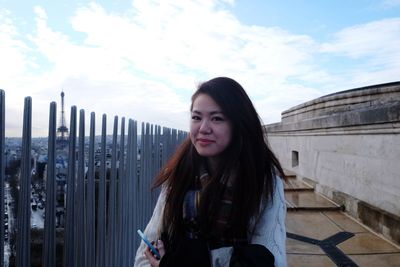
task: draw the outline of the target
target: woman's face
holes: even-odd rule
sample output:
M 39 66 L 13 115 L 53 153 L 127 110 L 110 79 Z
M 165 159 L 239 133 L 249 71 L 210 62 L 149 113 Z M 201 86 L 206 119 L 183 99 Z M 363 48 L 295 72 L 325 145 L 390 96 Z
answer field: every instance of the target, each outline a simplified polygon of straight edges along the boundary
M 218 157 L 230 144 L 232 136 L 232 127 L 230 122 L 220 107 L 211 97 L 206 94 L 199 94 L 195 99 L 192 106 L 190 128 L 190 135 L 191 141 L 200 155 L 212 159 Z

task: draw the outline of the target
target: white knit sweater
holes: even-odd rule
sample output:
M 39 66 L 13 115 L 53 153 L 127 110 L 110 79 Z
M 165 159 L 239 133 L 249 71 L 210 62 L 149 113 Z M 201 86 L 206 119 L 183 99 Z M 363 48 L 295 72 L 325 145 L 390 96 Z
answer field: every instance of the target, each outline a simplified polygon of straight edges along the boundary
M 262 212 L 258 218 L 254 218 L 252 224 L 256 226 L 251 228 L 252 235 L 251 238 L 251 244 L 260 244 L 269 249 L 275 258 L 275 267 L 287 267 L 285 242 L 286 238 L 285 222 L 286 212 L 286 207 L 284 195 L 284 189 L 282 180 L 278 178 L 275 183 L 276 185 L 272 202 L 264 203 L 261 208 Z M 152 216 L 144 232 L 151 241 L 155 241 L 160 235 L 162 218 L 166 195 L 165 188 L 163 188 L 160 194 Z M 211 250 L 212 262 L 212 267 L 228 267 L 233 249 L 232 247 L 222 247 L 222 248 Z M 150 265 L 147 259 L 144 255 L 145 245 L 143 241 L 142 241 L 137 251 L 134 267 L 146 267 Z

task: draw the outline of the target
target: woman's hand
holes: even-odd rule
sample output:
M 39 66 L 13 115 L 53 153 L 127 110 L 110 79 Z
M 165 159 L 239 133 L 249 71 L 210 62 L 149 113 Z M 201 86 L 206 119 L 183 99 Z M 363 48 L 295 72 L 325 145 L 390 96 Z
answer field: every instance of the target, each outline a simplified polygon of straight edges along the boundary
M 146 245 L 146 249 L 144 252 L 145 256 L 146 256 L 150 263 L 151 267 L 158 267 L 161 259 L 157 259 L 152 253 L 148 247 Z M 165 255 L 165 251 L 163 242 L 160 239 L 159 241 L 158 239 L 157 244 L 154 244 L 155 248 L 159 251 L 161 258 Z

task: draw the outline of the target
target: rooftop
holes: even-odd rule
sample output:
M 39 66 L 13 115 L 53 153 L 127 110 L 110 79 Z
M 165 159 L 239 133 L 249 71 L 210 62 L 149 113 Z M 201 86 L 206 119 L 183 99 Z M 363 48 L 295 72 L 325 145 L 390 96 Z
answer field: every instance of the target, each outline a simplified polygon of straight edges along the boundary
M 287 252 L 288 266 L 297 266 L 295 267 L 308 266 L 400 266 L 400 248 L 380 235 L 374 232 L 342 211 L 341 207 L 335 203 L 314 191 L 314 188 L 305 182 L 297 179 L 295 175 L 289 173 L 287 181 L 285 183 L 285 196 L 288 210 L 286 222 L 287 238 Z

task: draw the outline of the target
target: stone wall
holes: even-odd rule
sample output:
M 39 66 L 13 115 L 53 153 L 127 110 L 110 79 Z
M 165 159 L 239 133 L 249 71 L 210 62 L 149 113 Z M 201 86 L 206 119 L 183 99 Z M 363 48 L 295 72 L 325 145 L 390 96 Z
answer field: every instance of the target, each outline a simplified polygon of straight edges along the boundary
M 339 203 L 352 215 L 396 242 L 400 243 L 400 127 L 400 82 L 395 82 L 344 91 L 329 95 L 301 104 L 282 113 L 282 122 L 268 125 L 266 129 L 270 146 L 281 162 L 284 168 L 296 173 L 300 177 L 315 185 L 317 190 Z M 393 224 L 397 219 L 398 225 Z

